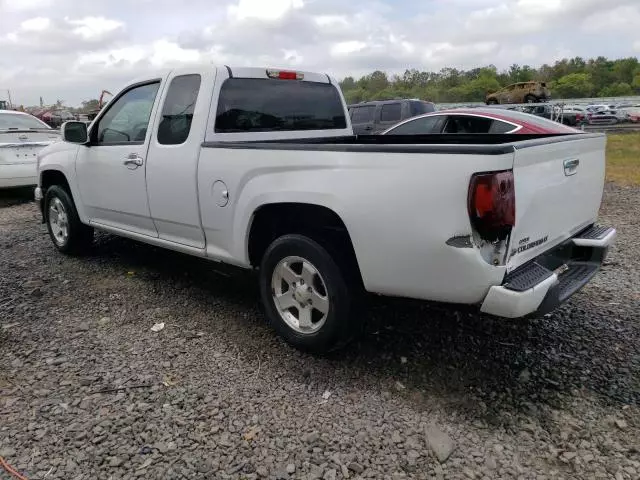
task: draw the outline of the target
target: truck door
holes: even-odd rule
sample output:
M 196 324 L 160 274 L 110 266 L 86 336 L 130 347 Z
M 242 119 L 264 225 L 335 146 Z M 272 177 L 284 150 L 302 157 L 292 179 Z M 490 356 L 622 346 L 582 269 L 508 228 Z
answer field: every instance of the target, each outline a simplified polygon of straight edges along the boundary
M 81 198 L 91 223 L 108 226 L 136 233 L 157 237 L 157 232 L 150 215 L 146 189 L 145 172 L 147 152 L 150 137 L 149 124 L 156 107 L 155 100 L 161 84 L 159 79 L 131 86 L 114 99 L 100 117 L 91 127 L 89 145 L 79 147 L 76 159 L 76 170 Z
M 362 106 L 356 106 L 352 107 L 351 119 L 353 131 L 357 135 L 364 135 L 373 133 L 375 113 L 376 109 L 375 105 L 364 105 Z
M 402 120 L 402 102 L 395 102 L 393 103 L 388 103 L 382 104 L 379 110 L 379 120 L 376 125 L 375 129 L 375 133 L 380 133 L 397 124 Z
M 205 245 L 205 236 L 201 225 L 198 199 L 197 176 L 198 158 L 201 144 L 204 138 L 213 84 L 215 77 L 215 68 L 198 70 L 178 70 L 171 73 L 167 81 L 158 111 L 155 130 L 151 136 L 147 169 L 147 190 L 151 214 L 160 238 L 185 245 L 203 249 Z

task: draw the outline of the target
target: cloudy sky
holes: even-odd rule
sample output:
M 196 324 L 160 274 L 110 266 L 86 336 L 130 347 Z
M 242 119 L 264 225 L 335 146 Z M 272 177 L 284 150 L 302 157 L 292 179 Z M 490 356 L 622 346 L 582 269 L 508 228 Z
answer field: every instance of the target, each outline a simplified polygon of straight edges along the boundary
M 271 66 L 290 66 L 329 72 L 338 77 L 365 74 L 376 69 L 399 73 L 406 68 L 438 70 L 444 67 L 468 68 L 492 63 L 502 68 L 514 63 L 538 65 L 568 56 L 594 57 L 600 55 L 611 57 L 636 56 L 640 54 L 640 0 L 0 0 L 0 100 L 10 88 L 15 104 L 36 105 L 40 96 L 49 104 L 61 99 L 72 105 L 97 96 L 103 88 L 114 92 L 130 79 L 150 70 L 192 62 L 238 65 Z

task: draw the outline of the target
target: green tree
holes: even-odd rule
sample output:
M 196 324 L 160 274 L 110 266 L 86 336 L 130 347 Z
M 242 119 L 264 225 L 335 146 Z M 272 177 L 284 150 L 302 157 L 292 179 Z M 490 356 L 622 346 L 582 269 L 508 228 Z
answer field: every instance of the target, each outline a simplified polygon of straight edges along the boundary
M 631 85 L 635 90 L 640 90 L 640 69 L 637 69 L 634 75 Z
M 90 100 L 82 101 L 82 105 L 81 110 L 85 112 L 88 112 L 93 111 L 98 109 L 99 104 L 99 100 L 97 99 L 92 99 Z
M 349 76 L 343 79 L 340 83 L 340 85 L 343 91 L 346 90 L 352 90 L 356 88 L 356 83 L 353 77 Z
M 599 92 L 599 96 L 604 97 L 632 96 L 634 92 L 630 84 L 623 82 L 619 83 L 613 84 L 604 88 Z
M 346 99 L 350 102 L 357 102 L 375 99 L 398 98 L 417 98 L 437 102 L 482 102 L 487 91 L 492 91 L 513 83 L 535 80 L 548 82 L 555 98 L 566 98 L 589 97 L 595 94 L 610 96 L 631 95 L 635 92 L 640 93 L 640 62 L 634 57 L 612 60 L 602 57 L 592 59 L 574 58 L 560 60 L 552 64 L 545 64 L 536 69 L 530 66 L 514 64 L 501 72 L 493 65 L 464 70 L 453 68 L 444 68 L 437 72 L 422 71 L 414 68 L 408 69 L 401 74 L 390 76 L 384 71 L 375 71 L 358 79 L 347 77 L 340 83 Z
M 634 78 L 634 74 L 640 66 L 638 59 L 634 57 L 629 57 L 631 58 L 626 58 L 615 61 L 613 67 L 613 76 L 618 83 L 631 83 Z
M 598 91 L 614 82 L 613 63 L 604 57 L 598 57 L 598 58 L 589 60 L 585 68 L 585 73 L 589 73 L 591 76 L 591 80 L 595 91 Z
M 593 94 L 594 88 L 590 74 L 586 73 L 573 73 L 564 76 L 552 84 L 555 98 L 574 98 L 589 97 Z

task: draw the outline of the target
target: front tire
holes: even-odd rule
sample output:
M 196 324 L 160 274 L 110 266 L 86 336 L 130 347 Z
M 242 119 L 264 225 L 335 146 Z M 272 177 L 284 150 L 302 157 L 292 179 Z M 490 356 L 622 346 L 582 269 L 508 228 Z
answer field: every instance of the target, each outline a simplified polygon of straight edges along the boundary
M 342 347 L 353 337 L 360 325 L 360 317 L 356 307 L 358 295 L 357 289 L 350 281 L 348 262 L 336 263 L 335 258 L 326 248 L 305 235 L 291 234 L 276 239 L 268 248 L 262 260 L 260 270 L 260 288 L 262 300 L 269 322 L 282 338 L 297 349 L 314 353 L 325 353 Z
M 530 95 L 526 95 L 524 99 L 524 103 L 538 103 L 539 101 L 539 100 L 536 96 L 529 94 Z
M 47 228 L 51 239 L 55 247 L 61 252 L 67 254 L 76 254 L 83 253 L 91 244 L 93 240 L 93 229 L 83 224 L 80 220 L 72 198 L 66 190 L 58 185 L 55 185 L 48 188 L 45 196 L 44 209 Z

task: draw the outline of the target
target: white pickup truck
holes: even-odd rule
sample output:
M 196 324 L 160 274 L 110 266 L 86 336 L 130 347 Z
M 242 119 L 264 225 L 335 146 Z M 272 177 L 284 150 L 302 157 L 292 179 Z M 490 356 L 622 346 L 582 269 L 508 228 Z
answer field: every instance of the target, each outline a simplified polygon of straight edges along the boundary
M 62 126 L 63 141 L 50 146 L 39 154 L 37 196 L 54 246 L 63 253 L 79 253 L 92 242 L 94 228 L 210 260 L 257 269 L 266 316 L 280 335 L 298 348 L 319 352 L 342 346 L 357 332 L 363 318 L 361 298 L 364 292 L 475 306 L 485 313 L 510 319 L 549 312 L 588 282 L 600 267 L 616 230 L 595 225 L 603 192 L 606 136 L 600 134 L 522 135 L 490 135 L 354 136 L 342 94 L 335 79 L 323 74 L 278 70 L 205 66 L 171 71 L 132 83 L 115 96 L 88 128 L 83 122 L 68 122 Z

